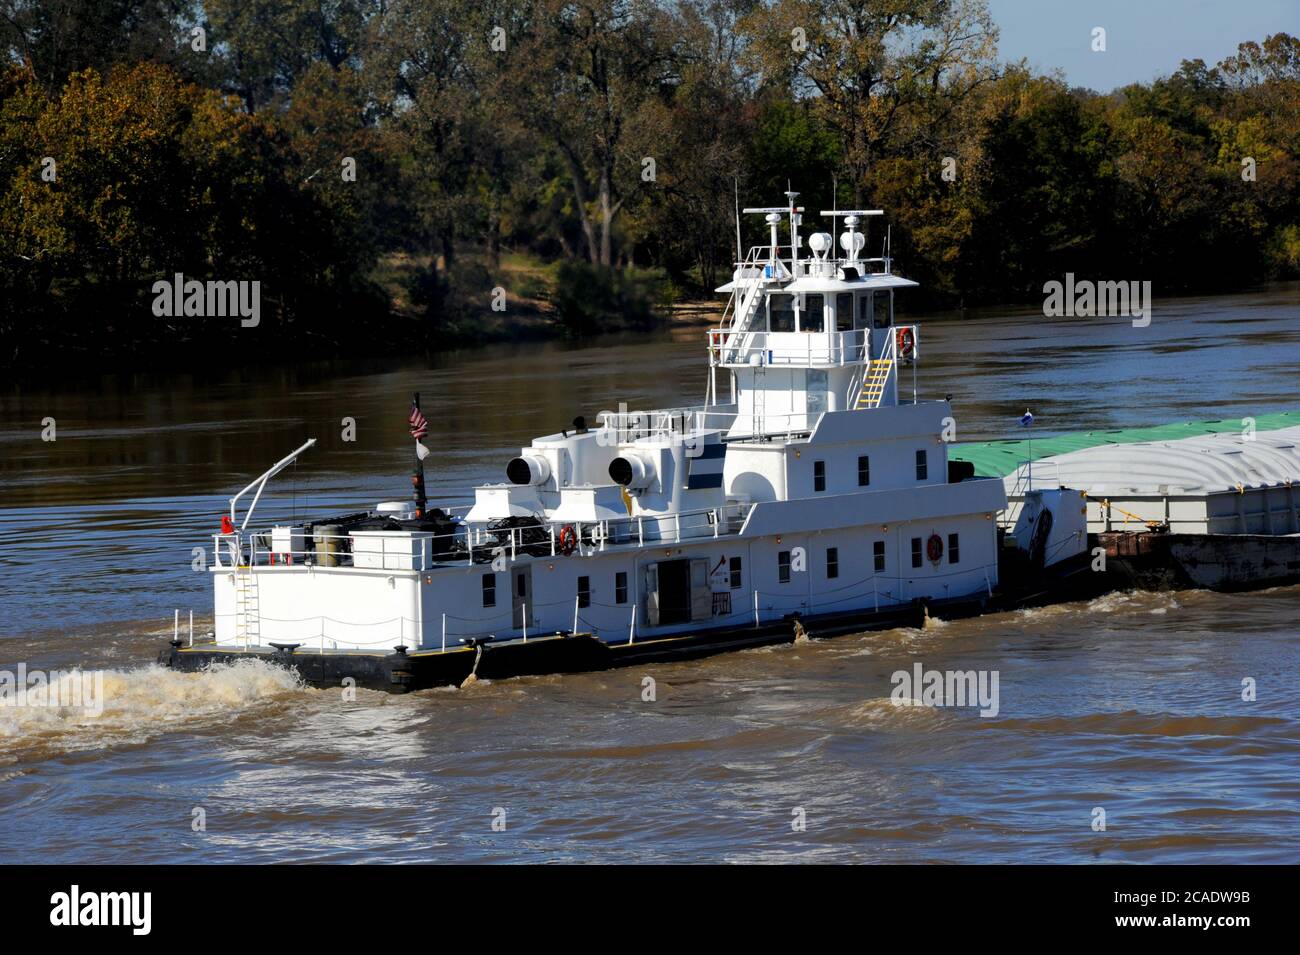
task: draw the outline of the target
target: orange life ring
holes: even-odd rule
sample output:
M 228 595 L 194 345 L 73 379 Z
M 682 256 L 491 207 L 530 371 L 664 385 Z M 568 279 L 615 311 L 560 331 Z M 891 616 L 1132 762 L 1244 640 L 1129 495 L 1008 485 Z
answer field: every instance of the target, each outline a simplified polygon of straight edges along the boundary
M 905 358 L 911 357 L 915 346 L 915 334 L 911 327 L 905 327 L 897 328 L 896 335 L 896 346 L 900 357 Z
M 943 542 L 941 538 L 938 534 L 933 534 L 928 538 L 927 545 L 927 555 L 930 561 L 937 563 L 941 560 L 943 553 Z
M 577 546 L 577 535 L 573 525 L 565 525 L 561 530 L 558 539 L 558 550 L 566 556 L 573 553 Z

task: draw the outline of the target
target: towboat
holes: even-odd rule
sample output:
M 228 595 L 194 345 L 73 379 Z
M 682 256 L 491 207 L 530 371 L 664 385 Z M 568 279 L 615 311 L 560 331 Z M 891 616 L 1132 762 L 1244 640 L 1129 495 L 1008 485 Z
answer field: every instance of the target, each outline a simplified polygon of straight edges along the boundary
M 1042 488 L 1018 503 L 1014 523 L 1001 523 L 1009 502 L 1004 482 L 948 455 L 955 428 L 949 402 L 917 397 L 916 368 L 923 352 L 920 326 L 895 320 L 895 296 L 918 284 L 896 273 L 886 242 L 877 258 L 864 257 L 868 224 L 881 210 L 823 210 L 832 231 L 799 236 L 804 211 L 791 191 L 784 206 L 744 210 L 765 218 L 771 243 L 750 249 L 718 292 L 730 296 L 719 327 L 707 330 L 708 381 L 702 404 L 668 409 L 607 411 L 536 439 L 503 467 L 504 481 L 474 488 L 472 504 L 447 510 L 427 507 L 423 471 L 425 422 L 416 397 L 410 417 L 414 445 L 412 498 L 304 524 L 249 528 L 266 483 L 313 444 L 303 445 L 235 495 L 213 541 L 210 560 L 215 622 L 211 641 L 175 638 L 160 656 L 165 665 L 189 671 L 248 656 L 293 668 L 311 683 L 361 685 L 398 692 L 487 678 L 593 669 L 669 660 L 875 628 L 923 625 L 927 616 L 968 615 L 1101 588 L 1100 576 L 1089 573 L 1086 501 L 1070 487 Z

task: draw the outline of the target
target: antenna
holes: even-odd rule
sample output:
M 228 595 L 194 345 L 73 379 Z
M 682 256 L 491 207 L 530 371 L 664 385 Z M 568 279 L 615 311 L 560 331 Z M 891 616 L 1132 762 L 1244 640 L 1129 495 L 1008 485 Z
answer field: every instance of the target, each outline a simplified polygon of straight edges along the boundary
M 738 176 L 733 178 L 735 203 L 735 217 L 737 249 L 737 263 L 743 263 L 745 257 L 744 256 L 741 235 L 740 212 L 738 189 Z

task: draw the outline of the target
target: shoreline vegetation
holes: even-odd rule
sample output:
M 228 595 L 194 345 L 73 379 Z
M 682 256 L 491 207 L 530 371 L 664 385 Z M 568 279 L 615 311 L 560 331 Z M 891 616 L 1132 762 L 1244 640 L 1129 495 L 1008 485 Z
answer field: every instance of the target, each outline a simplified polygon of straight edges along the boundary
M 1044 283 L 1064 278 L 1151 282 L 1156 296 L 1222 292 L 1300 277 L 1300 40 L 1281 33 L 1244 44 L 1217 65 L 1186 60 L 1173 75 L 1099 94 L 1000 59 L 985 0 L 771 0 L 529 0 L 481 8 L 447 0 L 345 1 L 324 6 L 241 0 L 125 0 L 120 4 L 33 0 L 0 21 L 0 370 L 13 380 L 61 368 L 154 367 L 220 356 L 236 362 L 420 354 L 502 340 L 581 339 L 609 331 L 644 330 L 722 309 L 711 290 L 729 279 L 737 240 L 733 204 L 781 204 L 789 181 L 815 228 L 822 208 L 883 207 L 899 271 L 923 284 L 912 307 L 938 309 L 1042 303 Z M 257 284 L 258 319 L 250 328 L 228 313 L 157 314 L 153 286 L 179 273 L 198 283 Z M 766 243 L 761 221 L 745 216 L 743 245 Z M 880 230 L 869 233 L 869 253 L 879 255 Z

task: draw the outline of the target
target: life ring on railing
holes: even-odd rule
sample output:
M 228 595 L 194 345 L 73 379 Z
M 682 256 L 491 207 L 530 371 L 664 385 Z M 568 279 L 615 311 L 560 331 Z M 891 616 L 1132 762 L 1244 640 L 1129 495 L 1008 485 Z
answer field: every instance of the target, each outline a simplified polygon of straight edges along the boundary
M 905 326 L 897 329 L 896 334 L 896 348 L 900 358 L 910 358 L 914 352 L 915 346 L 915 333 L 911 327 Z
M 572 554 L 578 545 L 577 533 L 572 525 L 565 525 L 559 533 L 557 545 L 559 551 L 566 556 Z
M 943 553 L 943 542 L 941 538 L 938 534 L 932 534 L 927 541 L 926 550 L 928 559 L 932 562 L 937 563 L 941 560 Z

